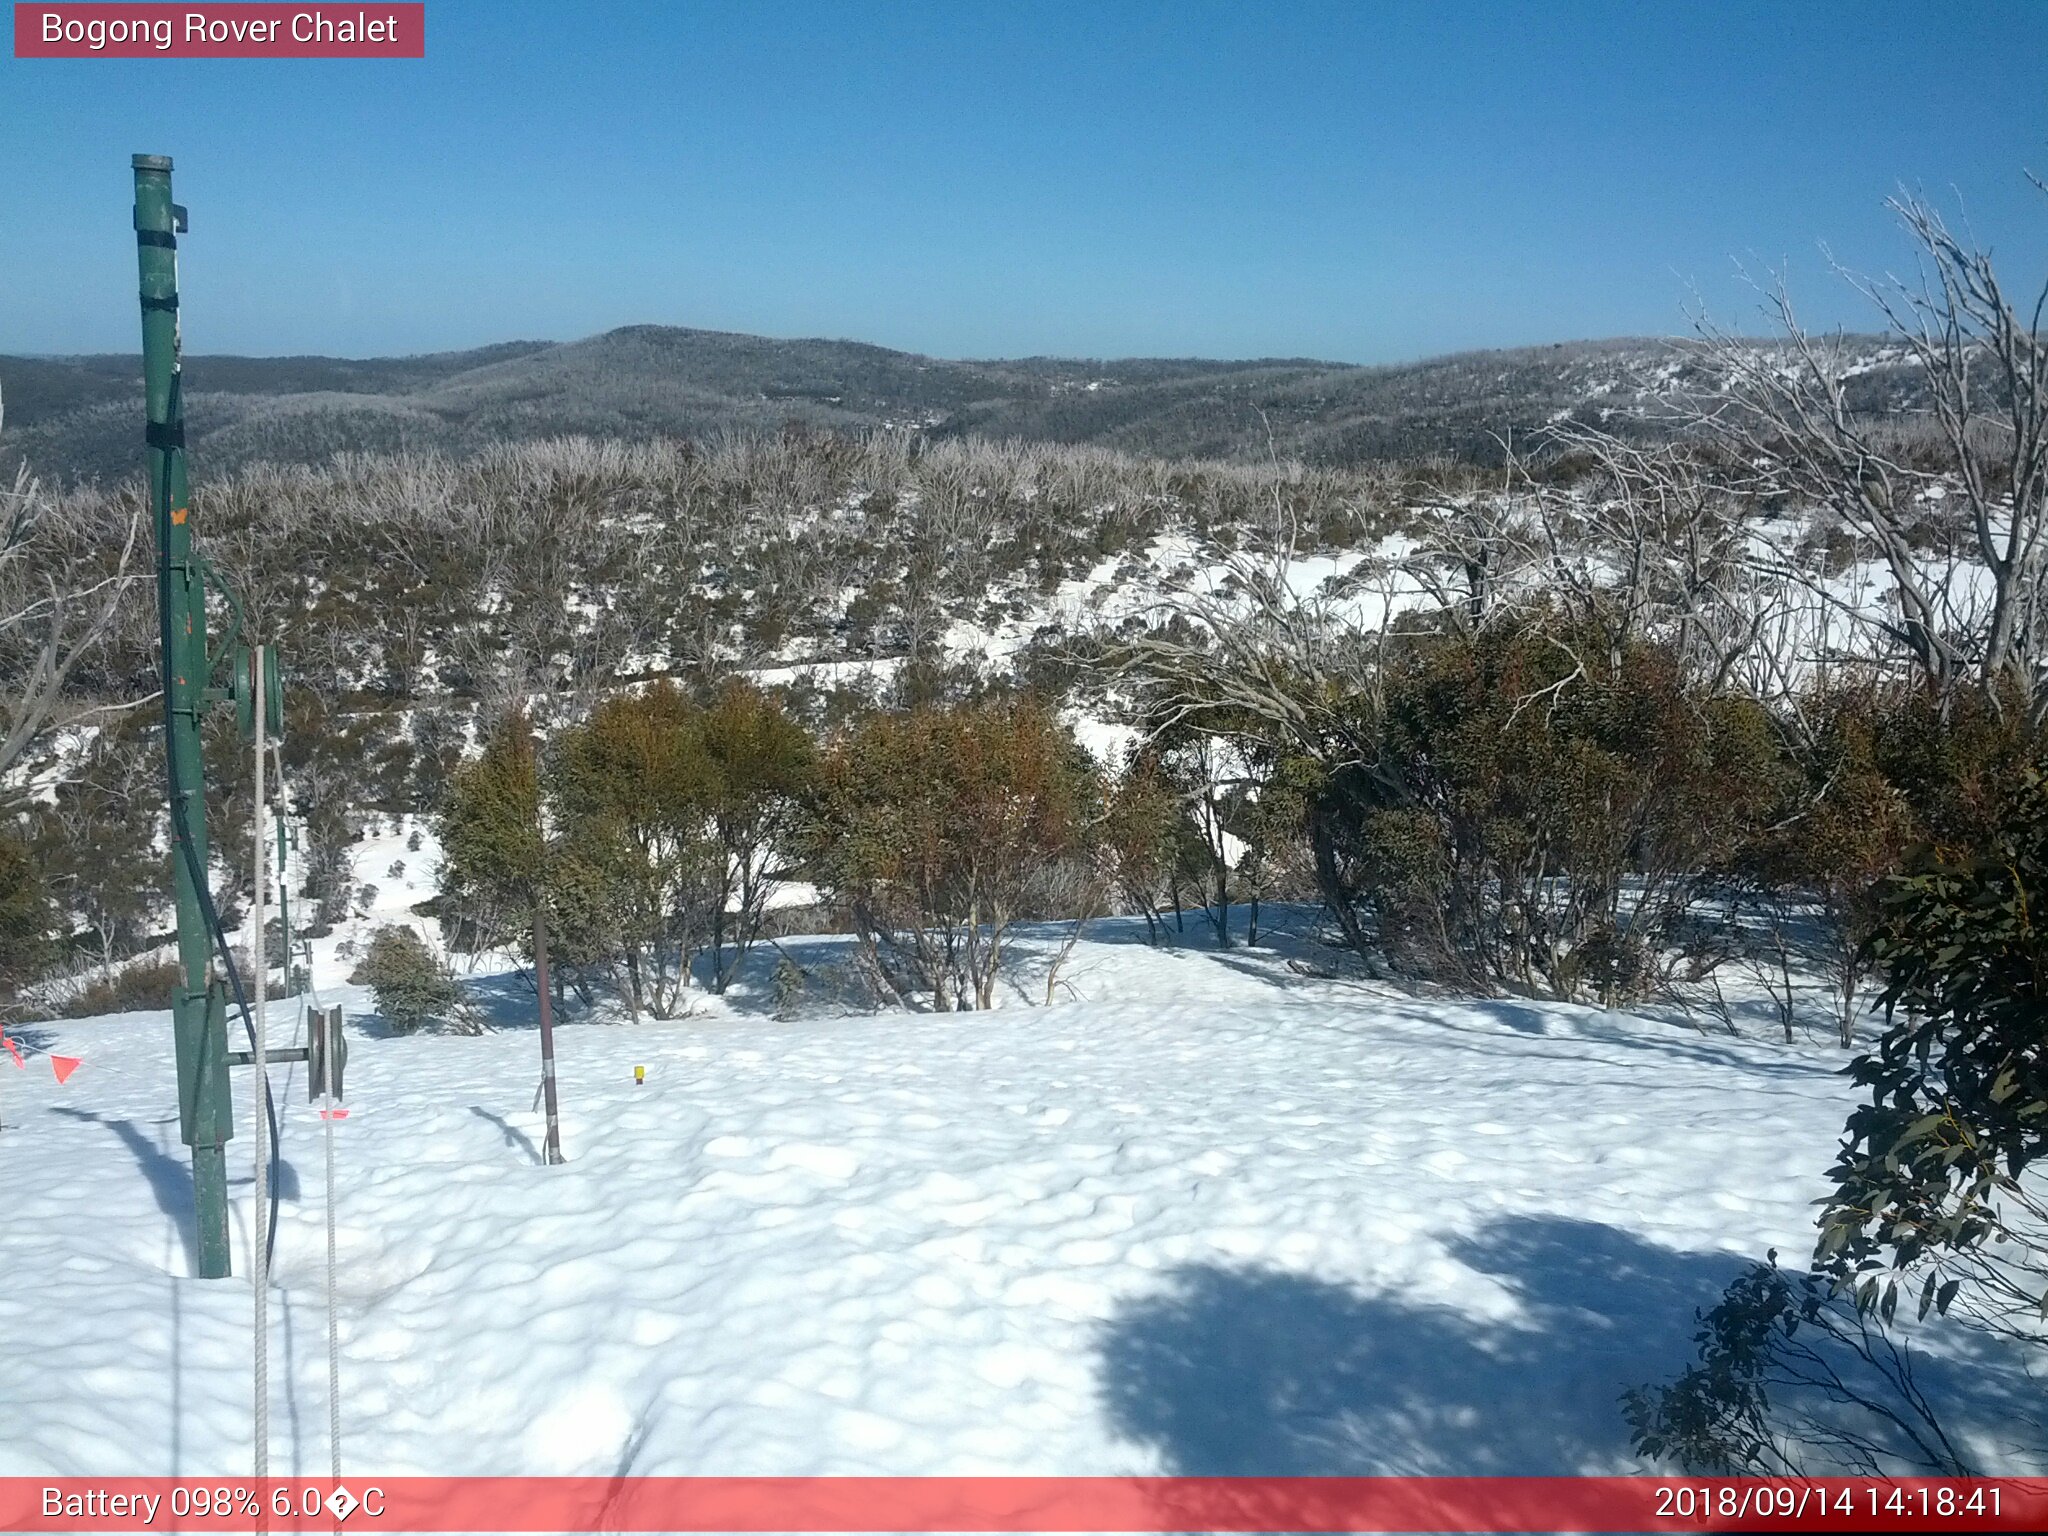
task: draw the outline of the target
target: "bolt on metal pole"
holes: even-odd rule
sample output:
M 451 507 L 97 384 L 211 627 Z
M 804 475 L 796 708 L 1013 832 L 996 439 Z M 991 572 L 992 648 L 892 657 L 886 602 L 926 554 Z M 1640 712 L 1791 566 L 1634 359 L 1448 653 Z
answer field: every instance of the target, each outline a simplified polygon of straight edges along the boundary
M 161 656 L 179 965 L 173 1012 L 182 1139 L 192 1150 L 199 1273 L 211 1279 L 231 1273 L 225 1151 L 233 1127 L 227 1075 L 224 997 L 214 983 L 210 936 L 203 913 L 199 883 L 208 867 L 200 731 L 208 678 L 204 576 L 194 557 L 183 427 L 176 237 L 184 212 L 172 202 L 170 158 L 137 154 L 133 166 L 147 424 L 145 437 L 157 558 Z

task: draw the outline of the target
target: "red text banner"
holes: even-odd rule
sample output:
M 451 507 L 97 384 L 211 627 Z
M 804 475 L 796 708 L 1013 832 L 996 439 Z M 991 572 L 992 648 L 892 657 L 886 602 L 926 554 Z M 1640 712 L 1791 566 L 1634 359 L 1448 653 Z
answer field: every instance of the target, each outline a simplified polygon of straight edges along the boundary
M 343 1480 L 0 1478 L 0 1532 L 587 1532 L 1318 1532 L 1997 1531 L 2048 1529 L 2048 1483 L 2025 1480 L 1558 1478 L 843 1477 L 443 1478 L 363 1476 Z
M 426 9 L 424 3 L 282 4 L 268 3 L 178 4 L 64 3 L 14 4 L 14 50 L 16 58 L 424 58 Z

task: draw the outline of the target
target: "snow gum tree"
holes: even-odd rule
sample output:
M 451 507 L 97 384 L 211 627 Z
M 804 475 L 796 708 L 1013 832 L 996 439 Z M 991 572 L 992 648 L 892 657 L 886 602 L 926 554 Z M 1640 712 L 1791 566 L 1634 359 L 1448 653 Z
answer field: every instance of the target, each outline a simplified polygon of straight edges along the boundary
M 22 463 L 10 483 L 0 483 L 0 805 L 16 800 L 22 786 L 11 772 L 60 727 L 98 712 L 73 695 L 73 684 L 87 659 L 98 653 L 122 617 L 123 600 L 135 576 L 143 528 L 140 506 L 127 499 L 71 496 L 59 499 L 47 495 Z
M 394 1030 L 411 1032 L 430 1020 L 448 1016 L 460 1004 L 461 992 L 445 961 L 412 929 L 402 925 L 387 925 L 373 935 L 366 954 L 352 979 L 371 986 L 378 1011 Z
M 935 1011 L 991 1008 L 1011 929 L 1060 863 L 1088 854 L 1088 831 L 1099 790 L 1093 764 L 1045 703 L 992 701 L 871 716 L 834 740 L 821 758 L 806 831 L 807 858 L 814 876 L 849 912 L 870 982 L 885 996 L 902 996 L 891 971 L 930 995 Z
M 1782 283 L 1766 295 L 1766 311 L 1784 334 L 1781 345 L 1769 349 L 1703 324 L 1694 359 L 1722 378 L 1721 388 L 1682 415 L 1683 425 L 1745 469 L 1736 487 L 1750 496 L 1786 496 L 1819 509 L 1881 563 L 1892 586 L 1887 612 L 1873 619 L 1809 576 L 1813 591 L 1854 629 L 1876 629 L 1868 654 L 1903 664 L 1946 706 L 1973 690 L 1997 707 L 2016 707 L 2034 726 L 2048 725 L 2048 336 L 2042 329 L 2048 286 L 2028 297 L 2006 289 L 1988 251 L 1976 246 L 1925 199 L 1908 193 L 1888 204 L 1916 249 L 1918 276 L 1910 282 L 1850 279 L 1883 317 L 1891 340 L 1911 362 L 1920 435 L 1902 434 L 1897 420 L 1858 407 L 1857 374 L 1840 340 L 1817 337 L 1801 327 Z
M 527 713 L 516 708 L 503 718 L 487 740 L 481 755 L 456 770 L 438 826 L 444 857 L 442 880 L 444 908 L 473 934 L 471 947 L 480 948 L 512 939 L 544 891 L 549 849 L 542 830 L 539 779 Z
M 1159 936 L 1157 912 L 1172 873 L 1176 842 L 1183 824 L 1180 796 L 1162 768 L 1157 751 L 1147 749 L 1131 754 L 1109 789 L 1097 834 L 1098 847 L 1116 896 L 1145 916 L 1149 941 L 1157 944 Z
M 713 775 L 709 809 L 709 833 L 717 849 L 718 894 L 712 910 L 711 985 L 722 994 L 760 934 L 769 897 L 781 881 L 783 861 L 793 857 L 800 819 L 800 805 L 814 772 L 815 751 L 807 734 L 772 697 L 745 683 L 729 683 L 702 713 L 698 728 Z
M 698 957 L 709 956 L 708 988 L 723 993 L 760 933 L 768 900 L 782 876 L 780 861 L 796 833 L 798 803 L 814 756 L 810 740 L 771 697 L 743 683 L 730 684 L 703 708 L 666 680 L 644 691 L 601 701 L 585 722 L 562 733 L 550 754 L 542 790 L 557 834 L 558 906 L 574 895 L 573 910 L 560 913 L 620 967 L 631 1007 L 664 1019 L 682 1011 Z
M 1324 783 L 1311 824 L 1326 888 L 1372 914 L 1381 948 L 1395 964 L 1485 990 L 1503 986 L 1622 1004 L 1657 990 L 1704 886 L 1727 873 L 1780 798 L 1781 756 L 1767 716 L 1744 700 L 1698 695 L 1686 687 L 1676 657 L 1657 645 L 1625 644 L 1617 665 L 1598 646 L 1576 647 L 1571 629 L 1535 629 L 1426 637 L 1391 657 L 1370 771 L 1340 770 Z
M 615 935 L 631 1008 L 668 1019 L 682 1010 L 694 959 L 709 942 L 722 904 L 721 853 L 711 831 L 717 769 L 705 745 L 698 713 L 681 691 L 666 681 L 642 693 L 606 699 L 584 724 L 563 733 L 551 755 L 546 785 L 566 855 L 606 897 L 615 919 Z
M 1793 755 L 1798 767 L 1793 810 L 1765 831 L 1746 860 L 1766 898 L 1782 904 L 1787 895 L 1810 900 L 1821 921 L 1823 950 L 1820 958 L 1832 988 L 1841 1045 L 1853 1045 L 1858 996 L 1872 963 L 1867 945 L 1876 913 L 1876 894 L 1881 878 L 1896 869 L 1913 837 L 1914 819 L 1909 801 L 1881 770 L 1869 697 L 1850 693 L 1813 709 L 1820 720 L 1806 749 Z
M 29 850 L 0 828 L 0 1009 L 4 1009 L 18 985 L 39 975 L 53 945 L 51 908 L 38 870 Z

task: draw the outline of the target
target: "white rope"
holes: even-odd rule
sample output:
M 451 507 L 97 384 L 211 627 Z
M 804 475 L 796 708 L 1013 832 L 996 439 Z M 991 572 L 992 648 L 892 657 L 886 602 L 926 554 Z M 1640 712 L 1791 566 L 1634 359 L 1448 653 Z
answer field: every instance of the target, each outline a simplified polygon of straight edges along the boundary
M 339 1105 L 333 1093 L 334 1061 L 341 1024 L 341 1010 L 337 1007 L 329 1015 L 316 982 L 310 940 L 306 946 L 306 993 L 310 1006 L 331 1019 L 326 1037 L 326 1058 L 321 1081 L 312 1085 L 321 1093 L 325 1192 L 325 1289 L 331 1478 L 338 1484 L 341 1477 L 340 1363 L 337 1294 L 337 1210 L 333 1112 Z M 279 746 L 272 747 L 281 804 L 280 814 L 289 815 L 292 804 Z M 287 934 L 285 947 L 288 968 L 291 945 Z
M 309 1080 L 309 1087 L 319 1091 L 322 1115 L 325 1192 L 325 1271 L 330 1459 L 331 1477 L 338 1486 L 341 1476 L 340 1358 L 337 1298 L 337 1213 L 334 1128 L 335 1111 L 340 1105 L 334 1094 L 335 1059 L 341 1025 L 341 1011 L 338 1006 L 329 1013 L 315 981 L 310 940 L 306 946 L 306 997 L 331 1023 L 327 1025 L 326 1056 L 320 1081 Z M 271 744 L 278 797 L 278 816 L 289 820 L 294 810 L 279 744 Z M 292 949 L 290 933 L 284 934 L 287 977 L 289 981 Z M 299 1017 L 303 1024 L 306 1009 L 303 1005 Z M 286 878 L 281 866 L 278 879 Z
M 255 736 L 253 793 L 254 893 L 250 963 L 252 981 L 253 1055 L 255 1091 L 260 1096 L 267 1094 L 266 907 L 267 890 L 264 761 L 267 724 L 265 714 L 264 647 L 251 648 L 251 674 Z M 254 1313 L 254 1476 L 259 1480 L 267 1478 L 269 1443 L 268 1420 L 268 1211 L 269 1189 L 267 1114 L 260 1098 L 255 1120 L 256 1195 L 255 1199 L 253 1273 Z M 267 1509 L 268 1498 L 259 1488 L 259 1497 Z
M 341 1475 L 341 1438 L 338 1323 L 336 1304 L 336 1191 L 334 1153 L 334 1121 L 331 1114 L 324 1119 L 326 1198 L 326 1318 L 327 1322 L 329 1418 L 331 1474 L 338 1486 Z M 326 1069 L 327 1087 L 332 1088 L 332 1061 L 340 1025 L 340 1013 L 338 1009 L 330 1017 L 328 1048 L 330 1064 Z M 327 1096 L 328 1108 L 333 1108 L 331 1091 Z

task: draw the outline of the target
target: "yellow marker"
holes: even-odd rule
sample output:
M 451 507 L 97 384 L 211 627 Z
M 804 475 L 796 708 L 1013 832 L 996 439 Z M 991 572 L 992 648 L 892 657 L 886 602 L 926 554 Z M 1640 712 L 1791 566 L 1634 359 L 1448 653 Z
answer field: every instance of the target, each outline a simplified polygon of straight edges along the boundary
M 634 1078 L 637 1085 L 644 1085 L 646 1077 L 646 1069 L 644 1065 L 636 1065 L 634 1068 Z

